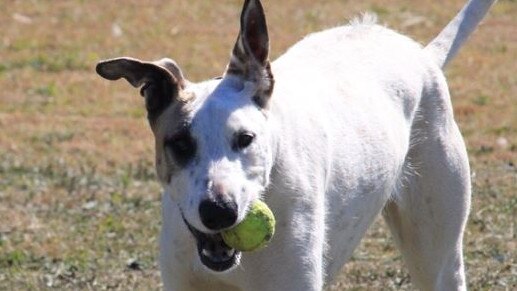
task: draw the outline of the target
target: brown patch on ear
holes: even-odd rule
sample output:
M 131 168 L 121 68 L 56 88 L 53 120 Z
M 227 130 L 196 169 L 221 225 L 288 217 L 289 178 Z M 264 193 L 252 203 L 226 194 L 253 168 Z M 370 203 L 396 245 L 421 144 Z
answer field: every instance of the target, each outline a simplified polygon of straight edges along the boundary
M 269 62 L 268 62 L 265 68 L 265 73 L 266 77 L 260 80 L 258 88 L 256 93 L 253 97 L 253 101 L 261 108 L 267 108 L 270 99 L 274 88 L 275 81 L 271 70 L 271 66 Z
M 194 93 L 190 92 L 182 91 L 180 91 L 178 97 L 178 101 L 182 103 L 187 103 L 193 100 L 195 97 Z
M 274 84 L 274 80 L 269 59 L 269 40 L 266 20 L 263 8 L 259 0 L 246 0 L 241 15 L 241 25 L 240 32 L 232 52 L 231 60 L 226 69 L 225 75 L 235 75 L 247 81 L 251 81 L 257 83 L 257 91 L 253 97 L 253 100 L 261 109 L 266 107 L 273 90 Z
M 151 125 L 155 140 L 155 152 L 156 168 L 157 174 L 161 182 L 166 184 L 170 182 L 171 177 L 183 167 L 175 158 L 172 152 L 166 146 L 167 140 L 182 130 L 191 122 L 189 118 L 191 111 L 190 103 L 196 97 L 193 92 L 180 91 L 177 98 L 177 102 L 173 102 L 157 119 L 155 123 Z
M 171 71 L 170 67 L 165 67 L 160 64 L 169 65 L 167 61 L 160 60 L 154 63 L 141 61 L 136 59 L 124 57 L 99 62 L 96 67 L 96 70 L 99 75 L 109 80 L 117 80 L 123 78 L 127 80 L 131 85 L 137 88 L 143 85 L 140 93 L 146 100 L 146 107 L 148 114 L 148 118 L 151 124 L 154 123 L 157 118 L 177 97 L 184 81 L 181 72 L 178 68 L 182 80 L 181 83 L 175 75 Z

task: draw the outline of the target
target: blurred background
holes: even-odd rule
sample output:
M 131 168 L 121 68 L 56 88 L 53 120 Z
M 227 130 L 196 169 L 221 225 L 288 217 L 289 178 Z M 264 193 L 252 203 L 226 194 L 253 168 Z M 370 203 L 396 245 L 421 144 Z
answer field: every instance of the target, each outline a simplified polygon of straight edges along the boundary
M 242 0 L 203 1 L 199 0 L 142 1 L 58 0 L 0 0 L 0 157 L 0 290 L 37 290 L 54 288 L 68 290 L 156 290 L 161 288 L 157 260 L 160 219 L 160 187 L 155 178 L 153 141 L 145 116 L 142 97 L 124 82 L 108 82 L 97 76 L 94 70 L 96 62 L 102 59 L 126 55 L 149 60 L 170 56 L 179 63 L 188 79 L 198 81 L 220 75 L 223 71 L 237 35 Z M 469 285 L 472 290 L 517 290 L 516 215 L 517 195 L 517 3 L 513 0 L 500 0 L 457 57 L 446 70 L 457 120 L 467 143 L 472 168 L 473 186 L 472 210 L 464 242 Z M 380 22 L 425 44 L 437 34 L 464 4 L 465 0 L 435 1 L 387 0 L 311 0 L 264 1 L 269 24 L 273 60 L 305 34 L 345 23 L 365 10 L 377 13 Z M 351 261 L 328 290 L 412 290 L 410 279 L 383 221 L 379 219 L 372 227 Z

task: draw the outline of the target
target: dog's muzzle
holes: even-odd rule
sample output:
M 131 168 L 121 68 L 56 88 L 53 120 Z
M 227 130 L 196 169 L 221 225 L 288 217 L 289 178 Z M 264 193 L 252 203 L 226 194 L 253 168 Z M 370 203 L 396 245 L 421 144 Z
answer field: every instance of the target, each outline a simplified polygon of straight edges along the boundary
M 225 244 L 220 233 L 210 234 L 205 233 L 198 230 L 188 223 L 188 221 L 182 216 L 184 221 L 191 233 L 196 240 L 198 253 L 200 259 L 203 265 L 216 272 L 224 272 L 239 264 L 241 253 Z

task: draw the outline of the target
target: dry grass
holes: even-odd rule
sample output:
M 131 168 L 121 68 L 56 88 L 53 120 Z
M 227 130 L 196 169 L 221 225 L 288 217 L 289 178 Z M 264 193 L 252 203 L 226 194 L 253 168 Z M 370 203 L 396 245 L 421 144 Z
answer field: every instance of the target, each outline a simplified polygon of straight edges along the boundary
M 241 1 L 234 0 L 216 1 L 123 1 L 51 1 L 34 0 L 5 2 L 0 12 L 0 132 L 0 289 L 14 290 L 67 289 L 92 289 L 147 290 L 160 288 L 158 267 L 156 261 L 159 220 L 159 187 L 155 181 L 151 135 L 145 122 L 142 100 L 126 84 L 105 82 L 95 75 L 93 68 L 98 59 L 124 55 L 148 59 L 171 56 L 179 62 L 190 79 L 199 80 L 218 75 L 222 72 L 235 38 Z M 465 240 L 468 277 L 471 290 L 517 290 L 516 240 L 517 170 L 515 166 L 517 146 L 517 71 L 515 63 L 517 56 L 517 4 L 512 0 L 501 0 L 447 71 L 457 119 L 467 141 L 474 178 L 472 211 Z M 284 0 L 265 2 L 271 29 L 273 56 L 277 56 L 306 33 L 343 23 L 360 12 L 369 10 L 377 13 L 382 22 L 425 43 L 434 36 L 463 4 L 464 0 L 456 0 L 441 4 L 437 2 L 401 0 L 337 1 Z M 382 221 L 377 221 L 331 290 L 411 290 L 409 277 Z

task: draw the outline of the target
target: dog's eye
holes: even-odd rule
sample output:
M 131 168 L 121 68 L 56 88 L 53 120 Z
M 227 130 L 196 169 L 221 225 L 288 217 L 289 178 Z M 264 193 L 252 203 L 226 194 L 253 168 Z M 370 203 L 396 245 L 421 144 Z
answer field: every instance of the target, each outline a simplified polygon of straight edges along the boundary
M 233 146 L 234 150 L 241 150 L 247 148 L 253 141 L 255 137 L 255 135 L 253 133 L 249 132 L 241 132 L 236 135 Z
M 196 151 L 196 144 L 194 140 L 188 132 L 182 132 L 178 134 L 169 139 L 166 139 L 164 144 L 166 148 L 170 149 L 178 163 L 184 165 L 188 163 L 194 156 Z

